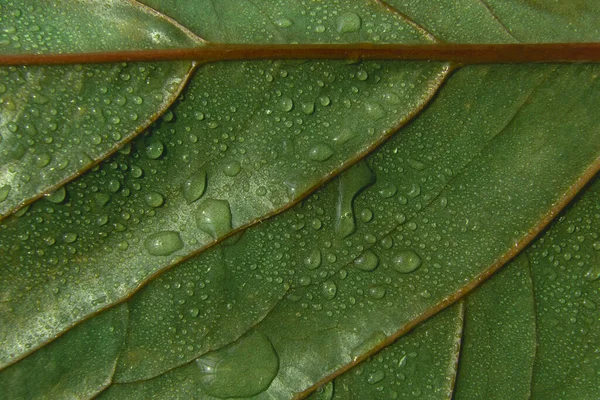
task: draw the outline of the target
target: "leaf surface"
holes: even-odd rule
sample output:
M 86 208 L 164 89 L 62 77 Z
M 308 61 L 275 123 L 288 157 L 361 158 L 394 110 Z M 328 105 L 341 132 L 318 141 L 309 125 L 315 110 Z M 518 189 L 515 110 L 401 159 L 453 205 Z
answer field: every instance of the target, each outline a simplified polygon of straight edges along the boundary
M 289 206 L 316 186 L 364 155 L 417 113 L 430 99 L 450 71 L 445 63 L 252 62 L 207 64 L 199 69 L 182 98 L 149 133 L 90 173 L 61 189 L 59 198 L 37 202 L 23 215 L 11 219 L 2 226 L 0 252 L 7 262 L 3 265 L 1 289 L 5 311 L 0 336 L 13 345 L 1 349 L 3 364 L 12 362 L 88 316 L 129 296 L 155 274 L 223 238 L 232 232 Z M 402 40 L 428 42 L 431 38 L 401 17 L 380 6 L 374 6 L 377 13 L 368 15 L 363 21 L 386 20 L 392 26 L 405 31 L 401 37 L 387 32 L 386 41 Z M 29 313 L 27 320 L 18 316 Z
M 600 154 L 597 65 L 538 65 L 465 67 L 455 72 L 422 114 L 363 161 L 343 172 L 419 111 L 451 72 L 448 65 L 428 63 L 261 62 L 216 63 L 201 68 L 180 100 L 149 132 L 98 168 L 65 187 L 65 198 L 56 204 L 43 199 L 4 223 L 0 232 L 0 252 L 7 261 L 2 270 L 2 341 L 9 343 L 4 363 L 11 364 L 62 333 L 61 337 L 3 372 L 19 375 L 38 359 L 61 359 L 63 343 L 113 311 L 103 309 L 127 299 L 127 332 L 117 339 L 119 356 L 109 355 L 97 364 L 117 366 L 80 391 L 93 394 L 112 383 L 102 396 L 113 398 L 183 397 L 188 398 L 288 398 L 326 384 L 319 396 L 336 395 L 334 377 L 353 368 L 377 368 L 357 365 L 467 293 L 524 248 L 596 171 Z M 485 366 L 517 359 L 521 375 L 513 394 L 547 396 L 559 391 L 567 397 L 593 395 L 597 378 L 596 336 L 585 333 L 596 317 L 593 286 L 564 284 L 569 279 L 596 281 L 595 267 L 579 260 L 595 258 L 577 253 L 582 246 L 551 232 L 525 256 L 501 273 L 466 300 L 465 336 L 456 398 L 504 386 L 509 376 L 506 363 L 491 375 Z M 516 2 L 524 16 L 514 17 L 496 2 L 458 3 L 441 19 L 426 6 L 376 2 L 323 5 L 315 3 L 246 3 L 240 8 L 227 2 L 151 3 L 210 40 L 249 42 L 412 42 L 437 40 L 405 16 L 409 15 L 443 40 L 471 42 L 475 30 L 492 42 L 598 40 L 587 16 L 568 29 L 560 27 L 575 11 L 568 6 L 538 6 L 535 24 L 530 21 L 532 6 Z M 447 399 L 456 365 L 456 343 L 449 340 L 444 359 L 454 370 L 435 377 L 444 390 L 429 390 L 432 375 L 420 374 L 410 384 Z M 594 248 L 593 224 L 579 217 L 567 230 L 586 232 L 575 239 Z M 568 266 L 585 272 L 544 277 L 536 271 L 550 269 L 544 258 L 561 272 Z M 555 329 L 570 311 L 555 304 L 573 304 L 572 329 Z M 369 391 L 347 374 L 338 379 L 354 392 Z M 489 336 L 499 343 L 518 343 L 507 351 L 484 345 Z M 298 203 L 289 210 L 244 230 L 247 226 Z M 532 326 L 539 346 L 532 362 Z M 520 263 L 531 265 L 531 274 L 519 275 Z M 471 29 L 450 28 L 457 21 L 467 21 Z M 498 320 L 507 325 L 488 334 Z M 554 345 L 562 345 L 565 351 L 550 354 Z
M 181 91 L 192 71 L 193 62 L 180 62 L 98 65 L 1 67 L 0 75 L 0 218 L 46 194 L 51 202 L 62 202 L 67 194 L 63 188 L 50 192 L 105 158 L 144 129 L 165 110 Z M 41 1 L 13 1 L 2 5 L 0 16 L 3 20 L 0 35 L 0 54 L 34 53 L 39 54 L 186 47 L 201 45 L 200 39 L 173 21 L 140 4 L 129 1 L 87 1 L 59 2 L 51 7 Z

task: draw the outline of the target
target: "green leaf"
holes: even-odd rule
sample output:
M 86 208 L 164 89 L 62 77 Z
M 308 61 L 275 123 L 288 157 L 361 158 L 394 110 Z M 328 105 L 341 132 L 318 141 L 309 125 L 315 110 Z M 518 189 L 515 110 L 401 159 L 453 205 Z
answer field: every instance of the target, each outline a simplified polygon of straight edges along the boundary
M 497 397 L 510 392 L 512 397 L 598 398 L 597 277 L 597 184 L 506 270 L 492 274 L 524 250 L 596 172 L 600 158 L 599 67 L 594 64 L 462 66 L 423 62 L 260 61 L 204 64 L 169 111 L 144 134 L 97 167 L 63 187 L 53 198 L 38 200 L 0 224 L 0 337 L 3 368 L 0 387 L 15 398 L 71 396 L 121 398 L 288 398 L 318 389 L 316 399 L 419 395 L 435 398 Z M 389 43 L 553 41 L 598 40 L 596 5 L 580 2 L 590 13 L 573 21 L 577 7 L 510 2 L 512 9 L 500 2 L 355 2 L 340 3 L 263 2 L 147 2 L 210 41 L 253 43 Z M 147 10 L 136 3 L 120 2 L 135 9 Z
M 128 297 L 156 274 L 222 239 L 233 232 L 288 207 L 319 184 L 364 155 L 417 113 L 432 97 L 450 71 L 445 63 L 268 62 L 208 64 L 199 69 L 178 103 L 143 137 L 114 157 L 62 189 L 61 201 L 43 200 L 33 204 L 26 214 L 6 221 L 0 232 L 2 254 L 8 265 L 17 265 L 22 274 L 5 267 L 0 290 L 6 293 L 4 323 L 0 327 L 0 334 L 9 344 L 0 351 L 2 364 L 11 363 L 92 314 Z M 387 18 L 392 26 L 406 30 L 409 40 L 426 41 L 427 36 L 397 15 L 379 7 L 379 14 L 372 15 L 364 21 Z
M 143 130 L 174 101 L 190 76 L 193 64 L 189 62 L 170 62 L 108 65 L 80 65 L 53 67 L 40 66 L 0 67 L 0 218 L 46 194 L 50 202 L 61 203 L 66 195 L 64 188 L 52 191 L 108 156 Z M 48 8 L 45 2 L 20 0 L 4 4 L 0 10 L 3 23 L 0 35 L 0 54 L 36 54 L 187 47 L 202 44 L 196 36 L 171 20 L 148 8 L 132 2 L 78 1 L 62 2 Z

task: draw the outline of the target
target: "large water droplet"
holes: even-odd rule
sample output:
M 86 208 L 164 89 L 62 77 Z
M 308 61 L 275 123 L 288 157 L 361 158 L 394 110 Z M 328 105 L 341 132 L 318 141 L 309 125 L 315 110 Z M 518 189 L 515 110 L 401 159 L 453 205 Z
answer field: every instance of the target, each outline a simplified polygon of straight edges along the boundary
M 183 185 L 182 193 L 188 205 L 201 198 L 204 193 L 206 189 L 206 180 L 207 176 L 206 171 L 207 170 L 201 169 L 189 178 Z
M 366 162 L 362 161 L 347 172 L 341 175 L 339 180 L 337 205 L 336 210 L 336 224 L 335 228 L 339 237 L 344 238 L 348 236 L 354 232 L 356 228 L 353 207 L 353 199 L 363 190 L 374 183 L 376 178 L 374 174 Z
M 354 260 L 354 266 L 358 269 L 364 271 L 372 271 L 377 268 L 379 263 L 379 259 L 377 255 L 371 250 L 366 250 Z
M 205 393 L 218 398 L 237 398 L 254 396 L 266 390 L 279 371 L 279 360 L 277 354 L 270 341 L 265 335 L 259 332 L 254 332 L 244 336 L 237 341 L 218 350 L 210 352 L 195 360 L 200 370 L 200 376 L 199 383 Z
M 163 195 L 157 192 L 153 191 L 146 193 L 144 197 L 145 203 L 154 208 L 162 206 L 164 203 L 164 199 Z
M 172 231 L 162 231 L 149 235 L 144 241 L 144 246 L 148 253 L 155 256 L 166 256 L 183 248 L 183 243 L 178 232 Z
M 418 268 L 422 263 L 421 257 L 418 254 L 411 250 L 405 250 L 396 254 L 393 260 L 393 265 L 395 270 L 401 273 L 408 273 L 412 272 Z
M 206 199 L 199 207 L 196 213 L 196 222 L 199 229 L 210 235 L 215 239 L 225 235 L 232 229 L 232 218 L 229 201 L 224 200 Z

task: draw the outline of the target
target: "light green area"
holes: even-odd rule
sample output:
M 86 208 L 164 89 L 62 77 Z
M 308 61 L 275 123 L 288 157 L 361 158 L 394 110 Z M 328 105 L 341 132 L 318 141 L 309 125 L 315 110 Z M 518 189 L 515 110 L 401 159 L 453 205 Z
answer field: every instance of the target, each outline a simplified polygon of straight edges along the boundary
M 0 217 L 6 216 L 22 205 L 52 190 L 109 155 L 144 129 L 175 100 L 191 71 L 192 64 L 187 62 L 133 64 L 5 67 L 0 67 Z M 0 6 L 0 54 L 31 53 L 57 53 L 130 50 L 198 46 L 197 38 L 171 21 L 144 6 L 128 1 L 61 1 L 54 4 L 39 0 L 3 2 Z

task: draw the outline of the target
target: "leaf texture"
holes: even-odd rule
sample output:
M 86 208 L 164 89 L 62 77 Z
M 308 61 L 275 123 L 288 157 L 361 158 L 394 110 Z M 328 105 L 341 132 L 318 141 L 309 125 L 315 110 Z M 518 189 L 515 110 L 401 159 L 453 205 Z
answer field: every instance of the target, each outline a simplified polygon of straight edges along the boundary
M 599 67 L 593 64 L 460 66 L 427 62 L 266 61 L 201 64 L 181 95 L 154 125 L 108 160 L 0 223 L 0 340 L 4 369 L 0 374 L 0 389 L 15 398 L 89 397 L 110 398 L 284 399 L 312 394 L 312 399 L 404 397 L 449 398 L 596 398 L 598 389 L 598 240 L 597 183 L 592 183 L 554 223 L 550 222 L 597 171 L 600 158 Z M 590 1 L 565 4 L 513 1 L 395 1 L 307 2 L 169 1 L 147 0 L 147 4 L 189 28 L 193 34 L 137 2 L 89 3 L 158 18 L 195 45 L 207 42 L 266 43 L 430 43 L 437 42 L 480 43 L 598 41 L 598 7 Z M 101 67 L 122 79 L 123 69 L 131 69 L 130 79 L 144 81 L 142 64 Z M 88 66 L 40 68 L 38 76 L 47 77 Z M 18 84 L 19 69 L 12 67 L 7 85 Z M 112 19 L 130 21 L 120 12 Z M 105 49 L 122 48 L 111 41 Z M 72 26 L 86 22 L 83 15 Z

